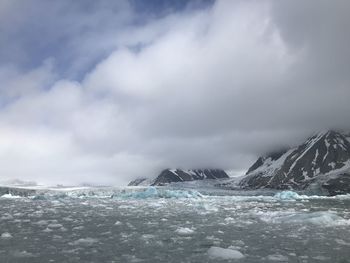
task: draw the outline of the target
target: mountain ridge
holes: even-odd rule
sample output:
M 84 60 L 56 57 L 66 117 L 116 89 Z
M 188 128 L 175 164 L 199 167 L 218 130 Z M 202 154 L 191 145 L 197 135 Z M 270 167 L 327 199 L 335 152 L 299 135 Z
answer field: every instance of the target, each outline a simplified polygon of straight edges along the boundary
M 238 184 L 243 188 L 251 188 L 255 189 L 260 188 L 287 189 L 303 190 L 316 183 L 321 183 L 320 187 L 325 189 L 329 192 L 333 193 L 336 189 L 331 189 L 329 185 L 340 187 L 341 181 L 345 182 L 341 185 L 345 192 L 350 192 L 350 185 L 345 187 L 350 169 L 350 146 L 349 137 L 339 131 L 332 131 L 321 132 L 312 136 L 300 145 L 278 154 L 261 157 L 249 168 L 244 178 Z M 327 174 L 332 174 L 332 180 L 331 185 L 327 179 Z M 338 173 L 339 180 L 335 178 Z
M 197 180 L 212 179 L 217 179 L 230 178 L 225 171 L 221 169 L 192 169 L 188 170 L 178 169 L 164 169 L 155 179 L 142 178 L 138 178 L 130 182 L 127 186 L 145 186 L 149 185 L 154 186 L 160 186 L 175 182 L 193 181 Z

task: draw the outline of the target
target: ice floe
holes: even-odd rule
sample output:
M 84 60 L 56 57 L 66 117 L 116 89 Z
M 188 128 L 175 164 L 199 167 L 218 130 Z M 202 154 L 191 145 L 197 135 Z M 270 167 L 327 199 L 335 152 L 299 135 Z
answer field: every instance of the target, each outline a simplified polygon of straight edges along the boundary
M 194 232 L 194 230 L 190 228 L 185 227 L 181 227 L 177 229 L 176 228 L 175 233 L 177 233 L 179 235 L 192 235 Z
M 82 246 L 89 246 L 93 245 L 93 244 L 98 242 L 98 239 L 88 237 L 86 238 L 82 238 L 70 243 L 71 245 Z
M 9 194 L 5 194 L 0 197 L 1 198 L 13 199 L 17 199 L 22 198 L 21 196 L 13 195 L 10 193 Z
M 1 234 L 1 238 L 4 239 L 8 239 L 12 238 L 12 236 L 9 232 L 5 232 Z
M 212 248 L 211 246 L 207 252 L 208 254 L 211 258 L 226 259 L 240 259 L 246 257 L 239 251 L 234 249 L 228 248 L 224 248 L 212 246 Z
M 300 224 L 310 224 L 327 227 L 342 226 L 350 225 L 350 219 L 345 219 L 334 212 L 328 211 L 319 211 L 317 212 L 304 212 L 306 213 L 300 212 L 261 212 L 256 214 L 260 217 L 260 219 L 268 223 L 279 223 Z
M 288 262 L 288 257 L 286 256 L 284 256 L 280 254 L 275 254 L 267 256 L 267 260 L 270 261 L 284 262 Z

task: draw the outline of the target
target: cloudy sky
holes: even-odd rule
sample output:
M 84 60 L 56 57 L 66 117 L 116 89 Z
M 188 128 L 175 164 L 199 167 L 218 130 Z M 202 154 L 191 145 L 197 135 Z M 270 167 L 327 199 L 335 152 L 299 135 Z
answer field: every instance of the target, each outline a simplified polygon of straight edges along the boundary
M 141 0 L 120 1 L 68 0 L 0 0 L 0 179 L 34 180 L 46 184 L 69 184 L 90 183 L 124 185 L 131 179 L 141 176 L 155 176 L 162 168 L 173 167 L 189 168 L 216 167 L 238 172 L 246 170 L 260 154 L 299 143 L 312 132 L 331 128 L 350 129 L 350 51 L 350 1 L 267 1 Z

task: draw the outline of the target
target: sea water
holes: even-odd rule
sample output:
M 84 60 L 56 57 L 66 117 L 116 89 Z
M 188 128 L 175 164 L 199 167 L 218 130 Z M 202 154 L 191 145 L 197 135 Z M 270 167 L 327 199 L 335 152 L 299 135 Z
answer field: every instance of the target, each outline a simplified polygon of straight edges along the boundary
M 272 193 L 227 191 L 157 188 L 143 188 L 108 189 L 103 188 L 63 191 L 46 191 L 27 197 L 13 196 L 9 194 L 0 197 L 0 262 L 184 262 L 350 262 L 350 195 L 333 197 L 315 196 L 308 196 L 289 191 Z

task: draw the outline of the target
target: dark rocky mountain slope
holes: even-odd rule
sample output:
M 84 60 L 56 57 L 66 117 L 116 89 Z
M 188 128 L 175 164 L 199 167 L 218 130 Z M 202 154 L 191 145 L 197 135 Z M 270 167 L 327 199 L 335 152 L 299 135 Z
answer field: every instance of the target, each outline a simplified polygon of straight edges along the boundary
M 151 180 L 146 178 L 139 178 L 133 181 L 128 184 L 130 186 L 149 185 L 156 186 L 165 185 L 174 182 L 192 181 L 196 180 L 211 179 L 220 179 L 229 178 L 229 177 L 224 170 L 216 169 L 195 169 L 191 170 L 173 169 L 165 169 L 154 179 Z
M 323 191 L 327 191 L 330 195 L 345 193 L 350 193 L 350 144 L 347 134 L 333 131 L 319 133 L 311 137 L 302 144 L 294 148 L 265 156 L 258 159 L 248 170 L 245 177 L 239 183 L 242 188 L 254 188 L 293 189 L 300 190 L 316 188 Z

